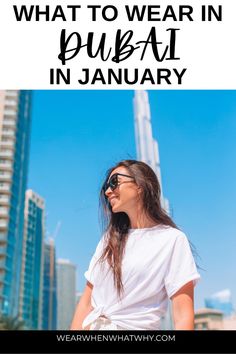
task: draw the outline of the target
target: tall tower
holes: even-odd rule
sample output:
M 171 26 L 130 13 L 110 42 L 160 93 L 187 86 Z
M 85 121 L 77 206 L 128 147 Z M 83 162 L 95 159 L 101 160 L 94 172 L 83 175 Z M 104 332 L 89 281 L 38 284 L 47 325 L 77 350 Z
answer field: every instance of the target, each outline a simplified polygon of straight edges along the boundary
M 170 214 L 169 202 L 163 195 L 160 162 L 158 145 L 157 141 L 153 138 L 151 120 L 151 115 L 149 101 L 147 91 L 140 90 L 135 92 L 134 101 L 135 127 L 136 148 L 137 152 L 137 159 L 146 163 L 153 169 L 157 176 L 158 180 L 160 184 L 161 192 L 161 202 L 162 206 L 167 213 Z M 170 300 L 168 304 L 168 309 L 166 314 L 162 321 L 161 325 L 162 329 L 173 329 L 173 325 Z
M 50 239 L 48 243 L 44 243 L 44 262 L 43 285 L 43 295 L 42 318 L 42 328 L 45 330 L 57 330 L 57 288 L 56 265 L 55 244 L 53 239 Z
M 43 199 L 37 194 L 31 190 L 26 190 L 25 210 L 24 233 L 21 281 L 20 302 L 20 319 L 24 320 L 25 325 L 29 329 L 41 329 L 42 304 L 43 290 L 43 255 L 44 233 L 44 216 L 45 204 Z
M 10 91 L 0 91 L 0 314 L 14 317 L 18 315 L 19 309 L 20 275 L 21 277 L 22 250 L 24 222 L 24 206 L 28 167 L 31 118 L 31 91 Z
M 163 195 L 160 164 L 160 159 L 159 154 L 158 143 L 153 137 L 152 131 L 151 116 L 149 101 L 147 92 L 142 90 L 138 90 L 140 91 L 135 91 L 134 102 L 135 126 L 136 149 L 137 153 L 137 159 L 146 163 L 153 169 L 157 176 L 160 184 L 161 190 L 161 203 L 163 208 L 169 213 L 169 203 L 167 199 Z
M 57 322 L 58 324 L 57 329 L 61 330 L 65 330 L 69 329 L 75 309 L 76 301 L 76 266 L 68 260 L 64 259 L 57 259 L 57 301 L 58 305 L 57 310 Z

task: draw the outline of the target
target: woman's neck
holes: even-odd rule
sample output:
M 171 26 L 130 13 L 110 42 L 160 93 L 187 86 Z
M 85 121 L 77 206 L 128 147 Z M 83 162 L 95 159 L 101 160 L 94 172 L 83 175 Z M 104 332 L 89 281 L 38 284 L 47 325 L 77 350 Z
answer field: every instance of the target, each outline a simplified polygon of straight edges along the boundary
M 150 228 L 158 224 L 152 220 L 146 215 L 144 213 L 136 212 L 138 213 L 133 213 L 130 215 L 128 215 L 130 220 L 131 228 L 133 229 Z

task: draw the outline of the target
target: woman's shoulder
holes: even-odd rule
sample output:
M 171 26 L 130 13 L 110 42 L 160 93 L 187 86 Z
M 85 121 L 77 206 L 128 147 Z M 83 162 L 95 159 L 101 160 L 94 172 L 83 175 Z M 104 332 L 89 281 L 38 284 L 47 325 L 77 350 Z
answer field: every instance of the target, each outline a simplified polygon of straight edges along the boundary
M 159 229 L 163 232 L 174 235 L 184 234 L 184 232 L 176 227 L 174 227 L 169 225 L 159 224 L 161 225 L 157 225 L 157 229 Z
M 187 238 L 185 232 L 177 228 L 170 226 L 166 225 L 162 225 L 161 228 L 161 230 L 163 234 L 163 236 L 167 237 L 174 242 L 178 240 L 186 240 Z

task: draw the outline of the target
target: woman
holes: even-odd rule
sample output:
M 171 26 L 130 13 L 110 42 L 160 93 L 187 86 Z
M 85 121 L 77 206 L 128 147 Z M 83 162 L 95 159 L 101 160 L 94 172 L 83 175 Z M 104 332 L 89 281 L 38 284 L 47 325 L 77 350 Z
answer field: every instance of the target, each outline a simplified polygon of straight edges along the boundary
M 109 170 L 100 195 L 107 223 L 104 235 L 99 243 L 90 263 L 89 268 L 85 273 L 87 284 L 76 310 L 71 326 L 71 330 L 86 329 L 149 330 L 160 330 L 160 321 L 167 309 L 168 298 L 172 299 L 172 309 L 175 329 L 188 330 L 194 329 L 194 287 L 200 276 L 197 271 L 196 267 L 188 241 L 184 233 L 179 230 L 171 219 L 162 208 L 160 200 L 161 193 L 160 186 L 155 173 L 148 165 L 142 162 L 133 160 L 124 160 Z

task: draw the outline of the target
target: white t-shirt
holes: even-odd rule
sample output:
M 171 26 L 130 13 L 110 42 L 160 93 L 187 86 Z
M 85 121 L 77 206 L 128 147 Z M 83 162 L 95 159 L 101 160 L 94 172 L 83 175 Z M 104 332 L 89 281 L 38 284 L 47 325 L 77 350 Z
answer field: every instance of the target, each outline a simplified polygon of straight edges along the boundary
M 120 301 L 114 284 L 113 273 L 106 261 L 102 263 L 96 261 L 101 257 L 105 240 L 104 236 L 99 243 L 93 256 L 88 269 L 85 273 L 85 277 L 93 286 L 91 303 L 94 310 L 88 314 L 83 323 L 83 328 L 89 325 L 100 316 L 104 315 L 114 323 L 128 330 L 156 330 L 160 329 L 160 321 L 167 309 L 168 299 L 180 289 L 184 285 L 190 281 L 194 281 L 194 286 L 200 278 L 189 244 L 188 240 L 184 233 L 174 228 L 167 226 L 159 225 L 151 228 L 141 229 L 130 229 L 128 235 L 125 251 L 122 263 L 122 279 L 124 290 Z

